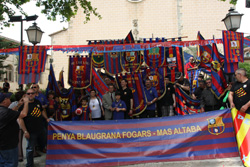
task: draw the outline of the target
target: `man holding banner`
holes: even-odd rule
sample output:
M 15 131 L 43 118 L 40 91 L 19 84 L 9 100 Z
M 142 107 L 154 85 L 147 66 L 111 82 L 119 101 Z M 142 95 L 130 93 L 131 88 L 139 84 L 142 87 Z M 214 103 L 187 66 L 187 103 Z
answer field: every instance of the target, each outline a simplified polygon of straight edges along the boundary
M 250 81 L 247 77 L 246 72 L 246 70 L 242 68 L 240 68 L 235 71 L 235 77 L 237 81 L 232 87 L 229 94 L 229 100 L 231 108 L 233 108 L 235 107 L 241 112 L 250 114 Z
M 123 113 L 125 114 L 124 117 L 126 119 L 130 119 L 130 115 L 132 115 L 133 111 L 132 112 L 133 106 L 133 96 L 132 91 L 131 89 L 127 87 L 127 80 L 123 79 L 121 81 L 121 89 L 119 90 L 121 94 L 121 101 L 122 99 L 125 103 L 127 107 L 126 111 Z

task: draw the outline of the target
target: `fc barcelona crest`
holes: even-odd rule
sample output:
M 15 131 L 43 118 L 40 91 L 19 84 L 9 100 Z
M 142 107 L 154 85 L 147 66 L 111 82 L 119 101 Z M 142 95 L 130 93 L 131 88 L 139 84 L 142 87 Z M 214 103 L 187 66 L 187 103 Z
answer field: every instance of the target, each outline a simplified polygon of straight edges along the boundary
M 211 55 L 206 51 L 204 51 L 201 56 L 201 59 L 203 63 L 209 63 L 210 59 L 211 59 Z
M 208 123 L 208 129 L 209 133 L 213 134 L 214 135 L 218 135 L 223 133 L 225 129 L 225 123 L 224 125 L 222 117 L 215 117 L 217 118 L 213 118 L 207 119 Z
M 126 52 L 126 56 L 125 57 L 127 62 L 133 62 L 135 59 L 135 52 Z
M 212 70 L 216 72 L 219 72 L 221 68 L 221 64 L 217 61 L 212 61 L 211 66 Z
M 152 84 L 152 86 L 156 87 L 158 84 L 158 76 L 156 75 L 150 75 L 152 76 L 148 76 L 148 77 Z
M 38 65 L 39 60 L 38 56 L 40 55 L 36 53 L 31 53 L 33 54 L 27 54 L 26 65 L 29 67 L 33 67 Z
M 84 72 L 84 66 L 76 66 L 76 71 L 75 71 L 77 75 L 82 75 Z

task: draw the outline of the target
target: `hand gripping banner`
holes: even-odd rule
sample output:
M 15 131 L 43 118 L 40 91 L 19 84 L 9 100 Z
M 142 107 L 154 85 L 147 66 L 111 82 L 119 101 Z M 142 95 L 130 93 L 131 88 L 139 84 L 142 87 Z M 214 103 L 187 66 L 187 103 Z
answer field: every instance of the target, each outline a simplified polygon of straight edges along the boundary
M 155 162 L 178 161 L 198 160 L 222 158 L 235 157 L 239 156 L 231 117 L 230 108 L 224 110 L 214 111 L 186 116 L 180 116 L 156 118 L 141 119 L 121 120 L 117 121 L 113 120 L 99 121 L 75 121 L 71 122 L 67 121 L 61 122 L 53 121 L 49 122 L 48 129 L 48 139 L 46 163 L 46 167 L 64 167 L 62 166 L 78 167 L 82 166 L 87 167 L 120 166 L 134 164 Z
M 143 62 L 143 58 L 141 54 L 140 55 L 140 51 L 132 51 L 130 52 L 122 52 L 123 56 L 121 56 L 121 64 L 124 71 L 129 72 L 136 72 L 140 69 L 141 65 Z
M 69 59 L 69 68 L 68 83 L 75 88 L 86 88 L 90 86 L 91 84 L 92 72 L 91 68 L 92 69 L 91 57 L 87 56 L 70 56 Z

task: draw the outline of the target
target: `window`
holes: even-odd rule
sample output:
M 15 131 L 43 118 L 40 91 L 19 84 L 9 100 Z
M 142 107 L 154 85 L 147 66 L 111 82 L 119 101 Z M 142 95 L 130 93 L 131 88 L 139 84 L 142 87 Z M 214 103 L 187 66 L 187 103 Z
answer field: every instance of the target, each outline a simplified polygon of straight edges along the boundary
M 14 82 L 14 74 L 13 67 L 14 66 L 10 65 L 6 68 L 6 77 L 10 82 Z

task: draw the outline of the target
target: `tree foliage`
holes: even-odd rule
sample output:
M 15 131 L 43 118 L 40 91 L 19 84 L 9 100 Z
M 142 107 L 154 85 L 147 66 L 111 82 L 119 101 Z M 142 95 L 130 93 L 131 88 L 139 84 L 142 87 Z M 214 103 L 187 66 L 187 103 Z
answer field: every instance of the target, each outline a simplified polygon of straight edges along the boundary
M 238 0 L 230 0 L 230 2 L 229 0 L 230 4 L 236 5 L 236 4 Z M 222 1 L 227 1 L 225 0 L 219 0 Z
M 239 68 L 243 68 L 246 69 L 247 73 L 247 77 L 250 78 L 250 64 L 247 62 L 243 62 L 245 63 L 239 63 Z
M 80 6 L 83 10 L 83 14 L 84 12 L 85 18 L 84 23 L 90 21 L 90 16 L 92 15 L 96 16 L 100 19 L 101 19 L 101 15 L 97 12 L 97 8 L 94 8 L 91 3 L 90 0 L 36 0 L 36 6 L 42 8 L 41 13 L 42 13 L 46 15 L 48 20 L 52 20 L 55 21 L 57 16 L 61 16 L 62 21 L 68 21 L 73 17 L 75 16 Z M 22 6 L 23 5 L 31 1 L 32 0 L 1 0 L 0 3 L 0 27 L 2 28 L 8 26 L 10 26 L 10 23 L 8 23 L 8 17 L 11 16 L 15 15 L 15 11 L 9 6 L 15 6 L 23 15 L 27 15 L 23 9 Z

